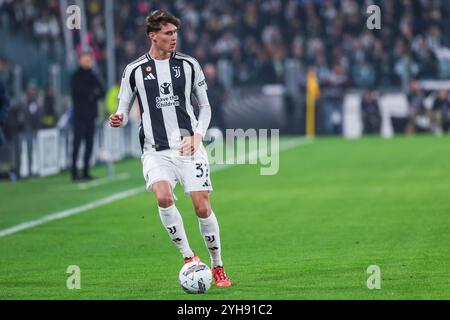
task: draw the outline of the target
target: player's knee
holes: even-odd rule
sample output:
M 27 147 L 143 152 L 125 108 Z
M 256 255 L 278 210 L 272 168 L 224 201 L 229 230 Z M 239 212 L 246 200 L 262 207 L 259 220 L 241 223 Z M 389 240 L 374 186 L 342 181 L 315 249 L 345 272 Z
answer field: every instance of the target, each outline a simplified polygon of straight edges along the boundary
M 207 218 L 211 213 L 211 209 L 207 204 L 203 204 L 195 207 L 195 210 L 198 217 L 203 218 Z
M 157 198 L 158 206 L 162 208 L 167 208 L 173 205 L 175 203 L 171 194 L 160 194 L 162 195 L 158 195 Z

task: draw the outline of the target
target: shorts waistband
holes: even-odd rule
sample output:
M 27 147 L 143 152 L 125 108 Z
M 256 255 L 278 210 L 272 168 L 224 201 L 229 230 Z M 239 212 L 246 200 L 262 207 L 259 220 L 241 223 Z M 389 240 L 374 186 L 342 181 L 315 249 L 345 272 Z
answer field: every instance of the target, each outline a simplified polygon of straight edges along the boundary
M 167 150 L 171 148 L 168 146 L 161 145 L 157 144 L 156 145 L 152 144 L 151 145 L 151 146 L 154 150 L 159 151 Z

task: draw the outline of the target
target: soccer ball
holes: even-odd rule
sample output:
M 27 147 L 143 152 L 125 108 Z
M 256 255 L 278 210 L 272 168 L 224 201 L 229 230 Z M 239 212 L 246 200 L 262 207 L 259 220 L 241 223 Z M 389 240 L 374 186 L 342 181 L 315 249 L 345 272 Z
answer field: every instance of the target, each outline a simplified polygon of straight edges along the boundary
M 205 264 L 200 261 L 198 262 L 193 261 L 183 265 L 179 273 L 179 281 L 182 288 L 186 293 L 204 293 L 211 287 L 212 279 L 212 274 L 210 268 Z

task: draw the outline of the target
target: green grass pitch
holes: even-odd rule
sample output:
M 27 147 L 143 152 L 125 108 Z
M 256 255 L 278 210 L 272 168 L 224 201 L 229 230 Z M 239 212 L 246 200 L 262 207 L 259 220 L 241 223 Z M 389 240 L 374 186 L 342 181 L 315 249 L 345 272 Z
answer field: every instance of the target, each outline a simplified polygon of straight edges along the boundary
M 280 172 L 273 176 L 261 176 L 258 165 L 240 165 L 212 173 L 213 186 L 212 205 L 220 223 L 223 260 L 233 284 L 230 288 L 212 287 L 205 295 L 186 295 L 177 283 L 178 272 L 182 265 L 181 257 L 162 226 L 152 194 L 145 192 L 65 218 L 0 238 L 0 299 L 416 299 L 450 299 L 450 137 L 423 137 L 371 138 L 352 140 L 318 138 L 312 143 L 280 152 Z M 0 182 L 0 230 L 59 211 L 79 206 L 143 184 L 139 159 L 129 159 L 116 164 L 117 174 L 128 173 L 128 178 L 83 190 L 70 182 L 67 174 L 41 179 L 32 179 L 14 183 Z M 189 198 L 177 187 L 177 206 L 182 214 L 191 246 L 209 265 L 209 256 L 199 232 L 198 223 Z M 78 265 L 81 271 L 81 290 L 69 290 L 66 286 L 68 265 Z M 378 265 L 381 271 L 381 290 L 368 290 L 368 265 Z M 106 167 L 96 167 L 93 174 L 106 177 Z

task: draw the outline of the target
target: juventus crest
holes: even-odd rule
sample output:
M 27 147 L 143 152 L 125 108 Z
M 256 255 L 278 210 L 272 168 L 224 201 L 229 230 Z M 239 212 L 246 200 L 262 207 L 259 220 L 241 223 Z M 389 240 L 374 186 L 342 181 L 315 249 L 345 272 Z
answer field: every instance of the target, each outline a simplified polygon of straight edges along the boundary
M 172 69 L 174 72 L 174 76 L 175 78 L 179 78 L 181 74 L 180 70 L 180 66 L 173 66 Z

